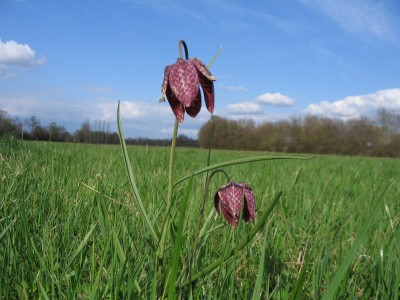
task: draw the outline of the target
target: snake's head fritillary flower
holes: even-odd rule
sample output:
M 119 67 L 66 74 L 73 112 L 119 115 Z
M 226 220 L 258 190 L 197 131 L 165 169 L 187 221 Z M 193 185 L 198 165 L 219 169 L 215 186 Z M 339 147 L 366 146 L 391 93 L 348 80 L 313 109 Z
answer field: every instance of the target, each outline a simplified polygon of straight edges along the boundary
M 165 67 L 164 74 L 164 78 L 161 90 L 163 95 L 168 101 L 178 121 L 183 123 L 185 110 L 191 117 L 196 117 L 200 111 L 202 103 L 201 98 L 200 85 L 202 88 L 207 109 L 212 113 L 214 109 L 214 85 L 213 83 L 216 79 L 210 72 L 206 66 L 197 58 L 187 59 L 178 58 L 177 63 Z
M 251 219 L 256 219 L 255 204 L 255 198 L 250 186 L 246 184 L 231 182 L 219 188 L 214 197 L 214 205 L 216 210 L 218 214 L 220 213 L 219 202 L 221 207 L 222 212 L 226 220 L 235 228 L 238 224 L 242 208 L 243 208 L 242 216 L 247 224 Z

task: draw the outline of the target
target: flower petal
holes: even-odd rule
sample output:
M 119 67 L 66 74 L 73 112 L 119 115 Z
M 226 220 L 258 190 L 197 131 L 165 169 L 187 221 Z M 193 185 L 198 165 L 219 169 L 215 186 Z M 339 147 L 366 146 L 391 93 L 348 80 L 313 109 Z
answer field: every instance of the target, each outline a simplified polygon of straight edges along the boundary
M 171 89 L 168 84 L 166 91 L 166 97 L 171 107 L 173 112 L 180 123 L 182 123 L 184 119 L 184 112 L 185 112 L 183 104 L 178 100 L 172 92 Z
M 250 185 L 246 184 L 244 186 L 244 201 L 243 218 L 245 219 L 246 223 L 250 221 L 250 219 L 256 219 L 255 203 L 255 199 L 253 191 L 251 189 Z
M 218 215 L 220 214 L 219 204 L 220 200 L 219 195 L 219 191 L 217 191 L 214 196 L 214 206 L 216 210 Z
M 199 73 L 199 81 L 202 87 L 206 104 L 208 111 L 212 113 L 214 110 L 214 86 L 213 81 L 217 80 L 216 79 L 214 75 L 213 77 L 212 75 L 208 69 L 198 58 L 195 58 L 191 60 L 192 62 L 195 66 Z
M 210 71 L 209 71 L 207 67 L 201 60 L 197 58 L 194 58 L 190 60 L 199 72 L 209 80 L 211 81 L 215 81 L 216 79 L 216 77 L 212 75 Z
M 196 117 L 199 112 L 200 112 L 202 104 L 201 100 L 201 96 L 200 89 L 199 89 L 197 94 L 191 106 L 187 107 L 186 106 L 186 111 L 192 118 Z
M 183 105 L 187 107 L 191 106 L 197 94 L 199 87 L 199 81 L 196 67 L 188 60 L 178 59 L 176 64 L 172 65 L 169 75 L 168 83 L 172 91 L 175 96 Z
M 170 66 L 166 66 L 164 70 L 164 77 L 161 89 L 162 94 L 165 95 L 166 95 L 166 93 L 168 82 L 169 74 L 172 67 L 172 65 L 168 65 Z
M 240 211 L 242 207 L 243 190 L 243 186 L 239 184 L 233 183 L 231 182 L 226 185 L 222 186 L 217 192 L 221 207 L 222 212 L 226 220 L 234 227 L 236 227 L 239 221 Z M 214 205 L 217 205 L 216 200 Z M 215 200 L 217 197 L 215 195 Z
M 203 92 L 207 109 L 210 113 L 213 113 L 214 109 L 214 86 L 213 81 L 208 80 L 206 77 L 201 74 L 199 74 L 199 81 L 201 85 Z

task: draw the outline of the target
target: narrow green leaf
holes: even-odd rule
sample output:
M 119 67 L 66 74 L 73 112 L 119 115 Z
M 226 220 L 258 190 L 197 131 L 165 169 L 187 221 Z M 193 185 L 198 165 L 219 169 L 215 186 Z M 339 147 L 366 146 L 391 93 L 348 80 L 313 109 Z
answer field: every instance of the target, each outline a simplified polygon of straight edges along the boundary
M 1 233 L 0 236 L 0 243 L 1 241 L 11 226 L 15 223 L 16 219 L 15 219 L 7 226 L 6 227 Z
M 196 176 L 206 172 L 212 170 L 228 166 L 241 164 L 260 161 L 273 160 L 284 160 L 288 159 L 307 160 L 315 158 L 316 157 L 306 157 L 286 156 L 254 156 L 252 157 L 244 158 L 228 161 L 223 162 L 212 165 L 196 171 L 189 175 L 183 177 L 175 182 L 174 187 L 178 184 L 194 176 Z
M 92 291 L 90 299 L 98 299 L 98 288 L 100 284 L 101 277 L 101 273 L 102 275 L 104 265 L 109 255 L 109 250 L 111 243 L 111 237 L 110 240 L 107 241 L 106 248 L 104 248 L 103 252 L 103 256 L 100 264 L 98 270 L 95 281 Z
M 260 260 L 259 265 L 257 276 L 253 293 L 252 300 L 255 300 L 260 299 L 261 293 L 261 287 L 263 282 L 265 262 L 266 249 L 268 244 L 267 234 L 265 234 L 263 246 L 261 250 L 262 252 Z
M 50 299 L 41 283 L 37 277 L 36 280 L 36 281 L 39 287 L 40 292 L 41 294 L 41 298 L 44 297 L 42 298 L 48 300 Z
M 91 228 L 79 245 L 77 249 L 75 251 L 70 260 L 70 265 L 72 262 L 81 251 L 88 241 L 94 230 L 97 224 L 96 222 L 95 224 L 93 224 Z
M 118 237 L 115 231 L 115 230 L 112 231 L 113 237 L 113 244 L 117 253 L 118 256 L 122 264 L 124 264 L 126 260 L 126 257 L 120 242 Z
M 153 238 L 155 243 L 158 245 L 159 239 L 153 227 L 145 209 L 137 187 L 136 182 L 134 178 L 133 171 L 130 162 L 126 145 L 124 137 L 120 120 L 120 102 L 118 102 L 117 117 L 117 122 L 119 134 L 120 141 L 122 149 L 125 165 L 128 175 L 129 181 L 134 192 L 135 198 L 147 225 Z
M 178 269 L 179 256 L 181 251 L 183 231 L 185 223 L 187 216 L 187 209 L 192 188 L 193 180 L 190 180 L 189 184 L 186 191 L 186 194 L 182 201 L 182 206 L 180 210 L 178 222 L 178 226 L 175 240 L 174 245 L 172 257 L 171 264 L 168 269 L 170 273 L 168 288 L 168 299 L 176 299 L 175 293 L 176 287 L 176 281 Z

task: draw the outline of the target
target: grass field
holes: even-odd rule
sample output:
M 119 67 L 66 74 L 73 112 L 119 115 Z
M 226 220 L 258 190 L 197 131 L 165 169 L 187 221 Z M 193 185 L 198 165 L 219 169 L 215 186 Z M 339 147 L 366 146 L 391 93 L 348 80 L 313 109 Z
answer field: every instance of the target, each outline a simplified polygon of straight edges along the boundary
M 224 263 L 191 284 L 186 284 L 190 265 L 192 274 L 197 274 L 218 259 L 225 261 L 228 252 L 244 241 L 255 225 L 241 222 L 234 231 L 222 216 L 217 218 L 213 206 L 214 192 L 227 181 L 223 175 L 215 175 L 211 183 L 206 203 L 206 212 L 201 227 L 200 243 L 194 263 L 190 264 L 205 182 L 204 174 L 178 184 L 173 193 L 175 222 L 172 226 L 171 241 L 166 250 L 166 265 L 175 259 L 178 267 L 176 278 L 176 297 L 184 299 L 284 299 L 288 297 L 306 299 L 398 299 L 400 284 L 400 236 L 399 232 L 400 210 L 400 159 L 322 156 L 309 160 L 278 160 L 248 163 L 224 168 L 233 181 L 250 183 L 255 194 L 258 219 L 265 212 L 278 191 L 284 192 L 266 222 L 251 241 Z M 156 266 L 156 250 L 133 196 L 127 177 L 120 146 L 110 146 L 33 142 L 21 142 L 10 139 L 2 139 L 0 148 L 0 299 L 62 298 L 66 299 L 113 298 L 150 299 L 155 288 Z M 137 185 L 150 220 L 157 232 L 161 230 L 165 216 L 168 173 L 169 148 L 129 147 L 129 153 Z M 206 166 L 208 150 L 194 149 L 177 149 L 175 169 L 176 180 Z M 212 151 L 211 164 L 265 153 L 222 151 Z M 182 237 L 179 257 L 173 257 L 179 236 L 180 228 Z

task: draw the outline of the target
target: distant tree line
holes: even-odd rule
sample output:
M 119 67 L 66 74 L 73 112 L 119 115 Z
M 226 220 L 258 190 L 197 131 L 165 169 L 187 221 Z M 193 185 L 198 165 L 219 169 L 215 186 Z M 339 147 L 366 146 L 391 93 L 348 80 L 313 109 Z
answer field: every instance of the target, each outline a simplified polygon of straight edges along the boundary
M 267 122 L 257 125 L 251 120 L 231 120 L 215 116 L 214 125 L 211 119 L 203 125 L 199 132 L 198 140 L 190 138 L 184 135 L 179 135 L 177 139 L 177 146 L 208 148 L 210 139 L 214 128 L 213 148 L 218 149 L 253 150 L 277 152 L 306 153 L 400 157 L 400 114 L 382 108 L 377 111 L 377 117 L 373 119 L 364 117 L 347 121 L 343 121 L 309 115 L 304 117 L 294 117 L 290 119 L 276 122 Z M 12 118 L 5 110 L 0 110 L 0 136 L 11 135 L 24 140 L 40 140 L 47 141 L 104 144 L 119 144 L 119 134 L 110 130 L 111 124 L 105 121 L 97 120 L 92 123 L 88 120 L 84 121 L 79 129 L 71 134 L 64 127 L 53 122 L 46 126 L 42 126 L 40 122 L 35 116 L 22 120 L 18 118 Z M 127 145 L 170 146 L 170 139 L 154 139 L 139 137 L 139 138 L 126 138 Z
M 158 146 L 170 146 L 171 144 L 171 139 L 155 139 L 139 137 L 137 138 L 129 138 L 125 139 L 127 145 L 139 145 Z M 198 147 L 198 141 L 197 139 L 193 139 L 183 134 L 177 136 L 176 144 L 177 146 L 186 147 Z
M 343 121 L 309 115 L 304 117 L 295 117 L 277 122 L 266 122 L 256 126 L 253 120 L 231 120 L 215 116 L 213 122 L 211 118 L 200 130 L 198 141 L 200 147 L 207 148 L 214 128 L 213 148 L 220 149 L 253 150 L 278 152 L 353 155 L 383 156 L 394 157 L 400 157 L 400 114 L 381 108 L 377 112 L 377 118 L 373 119 L 364 117 L 347 121 Z
M 97 120 L 91 123 L 88 119 L 81 123 L 81 127 L 73 133 L 68 132 L 64 126 L 57 125 L 54 121 L 47 126 L 42 126 L 40 122 L 35 116 L 22 120 L 18 118 L 12 118 L 5 110 L 0 110 L 0 136 L 11 135 L 24 140 L 38 140 L 43 141 L 66 142 L 102 144 L 119 144 L 119 135 L 115 132 L 111 132 L 111 125 L 109 121 Z M 172 140 L 168 139 L 133 138 L 132 138 L 127 138 L 126 143 L 130 145 L 169 146 Z M 192 139 L 184 135 L 178 135 L 177 142 L 177 146 L 198 147 L 197 139 Z

